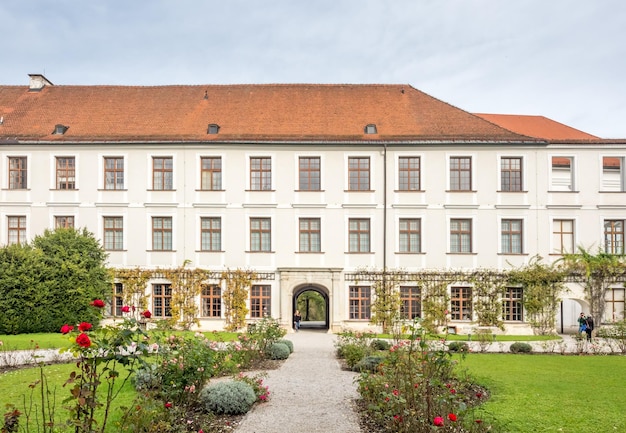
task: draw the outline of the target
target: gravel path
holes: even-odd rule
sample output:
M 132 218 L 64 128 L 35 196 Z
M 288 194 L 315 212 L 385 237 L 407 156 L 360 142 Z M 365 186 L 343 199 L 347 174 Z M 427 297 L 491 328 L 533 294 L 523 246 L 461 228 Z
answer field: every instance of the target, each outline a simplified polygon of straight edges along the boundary
M 336 358 L 334 345 L 335 335 L 320 331 L 303 330 L 289 334 L 285 337 L 294 343 L 294 351 L 279 369 L 269 371 L 264 383 L 269 386 L 270 398 L 267 403 L 257 404 L 242 420 L 235 432 L 239 433 L 315 433 L 356 433 L 360 432 L 359 421 L 352 404 L 358 395 L 354 381 L 355 374 L 341 369 L 339 362 Z

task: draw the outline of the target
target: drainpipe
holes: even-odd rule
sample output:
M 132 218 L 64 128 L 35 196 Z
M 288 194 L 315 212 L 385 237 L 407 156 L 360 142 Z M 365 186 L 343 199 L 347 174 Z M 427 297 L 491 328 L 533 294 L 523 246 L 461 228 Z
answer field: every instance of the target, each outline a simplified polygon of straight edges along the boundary
M 383 154 L 384 165 L 383 166 L 383 283 L 384 281 L 387 268 L 387 263 L 386 259 L 387 255 L 387 145 L 388 144 L 384 143 Z

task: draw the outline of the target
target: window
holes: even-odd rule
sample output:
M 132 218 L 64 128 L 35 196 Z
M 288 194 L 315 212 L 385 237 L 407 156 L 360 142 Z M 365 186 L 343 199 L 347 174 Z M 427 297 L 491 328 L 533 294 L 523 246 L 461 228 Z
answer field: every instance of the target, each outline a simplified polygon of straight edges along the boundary
M 105 250 L 123 250 L 123 217 L 104 217 L 103 220 L 104 233 L 104 237 L 103 246 Z
M 620 287 L 620 288 L 608 288 L 605 294 L 605 299 L 606 303 L 605 310 L 604 322 L 611 322 L 620 321 L 625 318 L 624 314 L 625 308 L 625 289 Z
M 472 223 L 471 219 L 450 219 L 450 253 L 472 253 Z
M 267 191 L 271 190 L 271 158 L 267 157 L 250 157 L 250 189 L 254 191 Z
M 624 157 L 603 157 L 602 162 L 602 170 L 601 191 L 625 192 L 625 189 Z
M 348 160 L 349 190 L 352 191 L 370 191 L 370 159 L 367 157 L 350 157 Z
M 299 218 L 299 252 L 321 252 L 321 224 L 319 218 Z
M 370 252 L 370 219 L 349 219 L 349 252 L 354 253 L 365 253 Z
M 222 190 L 222 162 L 221 157 L 201 157 L 201 190 Z
M 250 218 L 250 250 L 256 252 L 267 252 L 271 251 L 271 222 L 270 218 Z
M 24 244 L 26 241 L 26 216 L 7 216 L 8 230 L 8 244 Z
M 120 190 L 124 189 L 124 158 L 120 157 L 104 157 L 104 190 Z
M 411 320 L 421 317 L 421 288 L 414 286 L 400 286 L 401 314 L 402 319 Z
M 76 189 L 75 168 L 75 157 L 56 157 L 56 189 L 63 190 L 72 190 Z
M 410 219 L 399 219 L 399 249 L 401 253 L 417 253 L 421 252 L 421 220 L 412 218 Z
M 153 157 L 153 190 L 173 190 L 173 157 Z
M 522 158 L 518 157 L 501 157 L 501 190 L 508 192 L 518 192 L 523 190 L 522 183 Z
M 54 223 L 55 229 L 60 228 L 73 228 L 75 227 L 74 220 L 74 216 L 55 216 L 54 219 Z
M 308 191 L 319 191 L 321 188 L 321 163 L 319 157 L 299 157 L 299 190 Z
M 523 224 L 522 220 L 516 219 L 503 219 L 501 222 L 501 253 L 506 254 L 522 254 L 523 250 L 522 239 L 522 230 Z
M 471 157 L 450 157 L 450 191 L 472 191 L 471 172 L 472 167 L 471 162 Z
M 9 189 L 13 190 L 16 189 L 27 189 L 27 157 L 9 157 L 8 161 L 9 175 Z
M 399 190 L 404 191 L 418 191 L 421 189 L 420 176 L 421 164 L 420 157 L 399 157 Z
M 516 287 L 507 287 L 503 296 L 503 320 L 508 321 L 522 321 L 523 317 L 522 313 L 523 289 Z
M 203 217 L 201 220 L 201 251 L 221 251 L 221 217 Z
M 113 286 L 112 295 L 111 310 L 110 314 L 113 316 L 123 316 L 122 309 L 124 304 L 123 297 L 123 283 L 114 283 Z
M 202 316 L 206 317 L 221 318 L 221 289 L 219 285 L 203 285 L 201 294 L 202 310 Z
M 574 191 L 573 176 L 573 157 L 553 156 L 551 159 L 551 191 Z
M 259 318 L 271 316 L 271 285 L 252 285 L 250 293 L 250 318 Z
M 349 291 L 349 318 L 352 320 L 370 320 L 371 293 L 371 288 L 368 286 L 350 286 Z
M 152 249 L 156 251 L 172 251 L 172 217 L 152 217 Z
M 152 312 L 155 317 L 162 318 L 166 318 L 171 317 L 171 305 L 172 291 L 171 284 L 152 284 L 152 298 L 153 308 Z
M 559 254 L 572 253 L 574 252 L 574 220 L 568 219 L 557 219 L 553 221 L 553 242 L 552 242 L 555 252 Z
M 605 220 L 604 223 L 605 252 L 612 254 L 624 254 L 624 220 Z
M 365 126 L 364 131 L 365 134 L 377 134 L 377 128 L 375 124 L 369 124 Z
M 451 320 L 464 320 L 468 321 L 472 320 L 473 315 L 472 308 L 472 291 L 471 287 L 451 287 Z

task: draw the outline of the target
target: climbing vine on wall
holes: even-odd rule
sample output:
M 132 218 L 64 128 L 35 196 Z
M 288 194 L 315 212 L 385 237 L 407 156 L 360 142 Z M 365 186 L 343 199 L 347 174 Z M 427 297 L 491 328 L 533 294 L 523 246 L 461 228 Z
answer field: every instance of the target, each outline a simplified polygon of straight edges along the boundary
M 146 287 L 153 274 L 154 271 L 137 268 L 127 269 L 123 268 L 111 269 L 114 280 L 122 284 L 122 296 L 124 304 L 133 307 L 132 313 L 135 319 L 139 319 L 140 313 L 148 308 L 148 301 L 149 297 L 146 293 Z
M 394 324 L 400 319 L 401 306 L 402 304 L 398 287 L 402 277 L 406 273 L 399 271 L 388 270 L 380 273 L 380 278 L 375 280 L 372 285 L 374 296 L 372 300 L 371 311 L 372 313 L 370 321 L 373 323 L 381 326 L 384 333 L 390 333 Z
M 228 331 L 236 331 L 244 327 L 246 323 L 245 321 L 248 313 L 247 301 L 249 296 L 249 290 L 252 283 L 257 277 L 254 271 L 237 269 L 233 271 L 229 270 L 222 272 L 221 277 L 223 290 L 222 297 L 224 308 L 225 325 L 224 329 Z
M 163 270 L 164 276 L 171 282 L 172 294 L 170 306 L 171 310 L 171 321 L 185 330 L 189 330 L 194 325 L 199 325 L 197 300 L 201 293 L 203 284 L 207 277 L 207 271 L 200 269 L 186 269 L 187 261 L 179 268 Z

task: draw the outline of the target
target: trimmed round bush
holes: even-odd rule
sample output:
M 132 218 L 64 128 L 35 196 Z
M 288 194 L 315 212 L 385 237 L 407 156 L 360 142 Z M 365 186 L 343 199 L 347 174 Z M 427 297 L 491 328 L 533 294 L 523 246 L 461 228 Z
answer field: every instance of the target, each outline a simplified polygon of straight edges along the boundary
M 293 343 L 291 340 L 285 339 L 280 339 L 282 340 L 278 340 L 277 343 L 281 343 L 286 345 L 289 349 L 290 353 L 293 353 L 294 349 Z
M 135 387 L 136 390 L 141 391 L 145 391 L 159 388 L 161 381 L 157 373 L 157 365 L 148 365 L 136 371 L 134 375 L 132 376 L 131 381 Z
M 229 381 L 218 383 L 204 387 L 199 394 L 200 403 L 206 408 L 206 410 L 215 414 L 238 415 L 245 414 L 251 409 L 257 398 L 254 389 L 247 383 L 240 381 Z
M 288 346 L 283 343 L 277 342 L 270 345 L 267 350 L 267 355 L 269 359 L 276 360 L 283 360 L 288 358 L 290 354 L 290 350 Z
M 469 351 L 469 346 L 467 343 L 459 341 L 453 341 L 448 344 L 448 349 L 450 352 L 459 353 L 468 353 Z
M 370 343 L 370 347 L 375 350 L 388 350 L 391 346 L 391 344 L 386 340 L 379 339 L 375 339 Z
M 371 372 L 376 372 L 379 366 L 384 359 L 383 357 L 379 356 L 367 356 L 360 361 L 359 361 L 353 369 L 355 371 L 362 372 L 366 371 Z
M 532 351 L 532 347 L 530 344 L 523 342 L 516 342 L 512 344 L 511 343 L 510 350 L 512 353 L 531 353 Z

